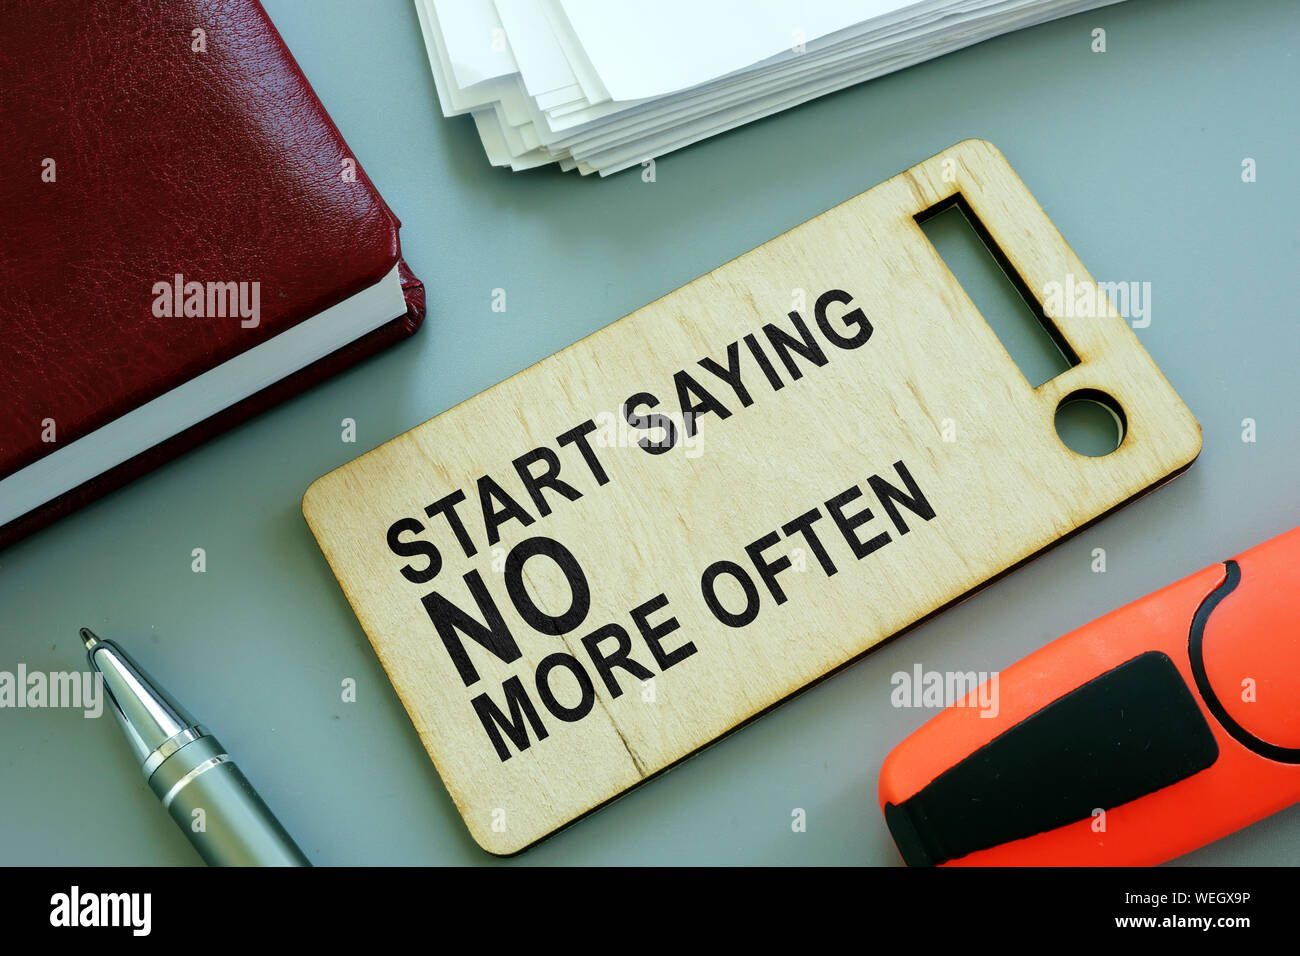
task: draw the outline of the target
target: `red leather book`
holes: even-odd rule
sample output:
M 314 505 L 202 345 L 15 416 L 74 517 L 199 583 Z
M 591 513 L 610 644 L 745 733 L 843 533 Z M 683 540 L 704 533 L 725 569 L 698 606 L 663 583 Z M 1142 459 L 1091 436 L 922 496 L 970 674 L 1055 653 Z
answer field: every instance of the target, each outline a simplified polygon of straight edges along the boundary
M 0 431 L 0 549 L 152 468 L 417 330 L 425 314 L 423 286 L 400 258 L 399 222 L 373 187 L 257 0 L 99 0 L 83 3 L 19 0 L 5 5 L 0 52 Z

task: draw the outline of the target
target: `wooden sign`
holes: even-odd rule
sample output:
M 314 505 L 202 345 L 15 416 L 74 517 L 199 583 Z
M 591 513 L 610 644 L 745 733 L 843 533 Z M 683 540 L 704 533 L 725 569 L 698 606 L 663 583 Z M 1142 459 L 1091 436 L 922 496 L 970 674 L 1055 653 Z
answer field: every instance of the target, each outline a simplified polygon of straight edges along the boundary
M 1190 465 L 1200 449 L 1200 427 L 1104 295 L 1087 311 L 1042 289 L 1099 290 L 1003 157 L 988 142 L 966 141 L 774 239 L 314 482 L 304 497 L 304 515 L 476 841 L 492 854 L 514 853 L 667 768 L 872 648 Z M 984 227 L 1010 272 L 1046 306 L 1044 322 L 1077 365 L 1032 388 L 918 226 L 918 217 L 956 201 Z M 1118 450 L 1094 459 L 1068 450 L 1053 427 L 1058 405 L 1080 395 L 1104 399 L 1127 428 Z

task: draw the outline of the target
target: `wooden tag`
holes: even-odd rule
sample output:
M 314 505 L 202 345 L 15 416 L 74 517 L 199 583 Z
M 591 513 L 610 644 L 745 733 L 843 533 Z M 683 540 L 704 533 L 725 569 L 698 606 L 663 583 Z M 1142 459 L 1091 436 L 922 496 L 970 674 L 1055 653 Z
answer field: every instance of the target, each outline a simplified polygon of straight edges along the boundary
M 1200 427 L 1118 314 L 1102 296 L 1100 317 L 1049 300 L 1045 321 L 1079 364 L 1032 388 L 917 225 L 917 216 L 957 200 L 978 219 L 1026 290 L 1096 290 L 1095 283 L 999 152 L 987 142 L 965 141 L 763 245 L 315 481 L 304 496 L 303 513 L 476 841 L 490 853 L 511 854 L 608 801 L 1188 466 L 1200 449 Z M 1087 458 L 1066 448 L 1053 426 L 1058 405 L 1076 394 L 1111 396 L 1127 423 L 1121 447 L 1105 457 Z M 791 310 L 794 289 L 808 290 L 805 307 Z

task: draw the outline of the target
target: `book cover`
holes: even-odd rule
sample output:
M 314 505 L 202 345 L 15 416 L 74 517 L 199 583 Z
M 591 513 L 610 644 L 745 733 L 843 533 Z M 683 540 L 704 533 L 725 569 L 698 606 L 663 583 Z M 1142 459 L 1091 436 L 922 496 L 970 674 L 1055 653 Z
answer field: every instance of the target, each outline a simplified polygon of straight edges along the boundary
M 256 0 L 120 0 L 68 5 L 22 0 L 6 7 L 5 42 L 0 48 L 0 122 L 7 143 L 0 157 L 0 447 L 0 548 L 8 545 L 172 457 L 416 331 L 424 316 L 424 287 L 400 258 L 399 222 L 375 189 Z M 324 337 L 307 327 L 324 313 L 342 317 Z M 189 382 L 189 397 L 178 412 L 177 397 Z M 238 381 L 221 383 L 238 366 Z M 212 409 L 212 394 L 227 395 Z

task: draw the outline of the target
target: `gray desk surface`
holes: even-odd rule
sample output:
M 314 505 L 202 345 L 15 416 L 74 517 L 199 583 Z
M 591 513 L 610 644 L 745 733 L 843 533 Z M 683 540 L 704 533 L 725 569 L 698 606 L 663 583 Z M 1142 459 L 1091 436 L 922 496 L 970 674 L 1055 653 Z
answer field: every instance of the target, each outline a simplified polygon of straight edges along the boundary
M 1138 335 L 1204 426 L 1204 453 L 1187 474 L 660 778 L 505 865 L 608 863 L 898 863 L 873 799 L 882 756 L 933 712 L 890 707 L 890 675 L 919 663 L 933 670 L 997 670 L 1095 616 L 1300 523 L 1300 416 L 1294 377 L 1300 339 L 1295 303 L 1299 136 L 1294 114 L 1300 9 L 1289 1 L 1135 0 L 995 40 L 797 108 L 660 159 L 654 185 L 633 172 L 602 181 L 546 170 L 517 175 L 488 166 L 469 118 L 441 118 L 413 6 L 398 0 L 266 0 L 268 11 L 358 157 L 402 221 L 405 256 L 429 287 L 429 320 L 417 337 L 191 453 L 0 555 L 0 671 L 80 669 L 79 625 L 120 640 L 220 734 L 311 858 L 322 864 L 497 863 L 471 840 L 300 515 L 300 494 L 314 478 L 752 247 L 965 137 L 997 143 L 1097 279 L 1150 281 L 1153 321 Z M 199 860 L 140 780 L 113 723 L 53 709 L 0 711 L 0 863 L 195 864 Z M 1300 805 L 1183 858 L 1193 864 L 1292 864 L 1300 855 Z M 490 311 L 491 290 L 508 289 L 508 313 Z M 1104 26 L 1109 52 L 1090 53 L 1090 33 Z M 340 442 L 341 419 L 356 419 L 357 444 Z M 1094 547 L 1108 550 L 1107 573 L 1089 570 Z M 1242 158 L 1257 160 L 1258 182 L 1242 183 Z M 207 573 L 190 571 L 194 547 L 206 549 Z M 341 702 L 343 678 L 356 678 L 357 702 Z M 791 832 L 792 809 L 806 810 L 807 832 Z M 1257 421 L 1258 441 L 1242 442 L 1242 419 Z

